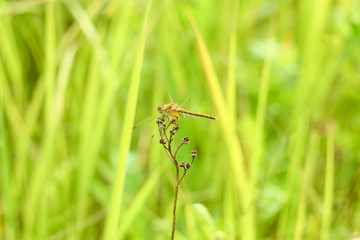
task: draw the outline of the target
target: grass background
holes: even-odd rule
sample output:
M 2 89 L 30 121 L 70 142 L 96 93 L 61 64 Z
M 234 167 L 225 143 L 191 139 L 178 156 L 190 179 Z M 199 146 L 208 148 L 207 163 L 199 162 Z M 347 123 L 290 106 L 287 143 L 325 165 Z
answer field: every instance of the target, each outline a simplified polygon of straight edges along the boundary
M 0 239 L 170 239 L 175 170 L 158 143 L 158 136 L 150 137 L 157 127 L 153 121 L 131 131 L 134 123 L 156 114 L 157 105 L 169 103 L 168 92 L 180 103 L 187 98 L 191 99 L 190 110 L 211 114 L 219 117 L 217 121 L 189 117 L 179 123 L 178 143 L 187 135 L 191 143 L 179 153 L 179 159 L 189 161 L 191 150 L 197 149 L 198 157 L 180 187 L 178 206 L 176 239 L 349 239 L 359 236 L 360 226 L 359 176 L 360 144 L 360 64 L 360 3 L 354 0 L 252 1 L 237 0 L 221 1 L 122 1 L 23 0 L 0 2 Z

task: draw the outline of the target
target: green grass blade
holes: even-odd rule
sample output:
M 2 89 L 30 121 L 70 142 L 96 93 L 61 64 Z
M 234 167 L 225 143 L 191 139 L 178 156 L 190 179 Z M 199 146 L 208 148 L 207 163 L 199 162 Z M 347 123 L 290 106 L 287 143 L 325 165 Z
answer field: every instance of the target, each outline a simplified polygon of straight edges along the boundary
M 272 38 L 275 31 L 274 24 L 273 20 L 270 24 L 268 32 L 268 40 L 266 54 L 263 67 L 260 81 L 260 85 L 258 101 L 256 114 L 255 127 L 255 140 L 253 144 L 253 156 L 251 164 L 252 169 L 251 170 L 251 177 L 255 187 L 258 176 L 260 161 L 263 156 L 264 146 L 264 134 L 265 130 L 264 127 L 267 104 L 268 93 L 270 81 L 272 54 L 274 50 L 272 46 Z
M 33 95 L 28 105 L 25 118 L 25 129 L 27 130 L 22 132 L 22 140 L 18 144 L 18 148 L 16 149 L 17 153 L 16 158 L 17 166 L 15 170 L 15 179 L 16 188 L 20 192 L 24 191 L 24 187 L 26 189 L 28 176 L 29 156 L 28 156 L 31 145 L 31 140 L 36 130 L 37 125 L 39 117 L 44 100 L 44 85 L 42 80 L 39 81 L 33 93 Z
M 186 222 L 186 226 L 188 235 L 188 239 L 192 240 L 196 240 L 199 239 L 198 232 L 196 225 L 196 223 L 194 211 L 191 202 L 189 202 L 184 206 L 185 210 Z
M 53 107 L 55 83 L 56 66 L 55 61 L 56 61 L 55 56 L 55 37 L 56 39 L 55 32 L 55 2 L 50 2 L 46 4 L 46 11 L 45 24 L 46 22 L 45 31 L 45 61 L 44 72 L 45 90 L 46 94 L 45 101 L 46 128 L 45 129 L 49 131 L 51 127 L 53 115 Z
M 231 21 L 231 26 L 229 42 L 229 50 L 228 65 L 229 63 L 228 69 L 227 88 L 226 93 L 227 99 L 226 99 L 229 111 L 230 117 L 235 123 L 236 119 L 236 71 L 237 57 L 236 53 L 237 49 L 237 35 L 236 28 L 237 24 L 238 8 L 239 1 L 237 0 L 236 0 L 234 6 L 230 9 L 233 13 Z
M 313 178 L 316 161 L 317 153 L 319 146 L 319 136 L 314 131 L 311 135 L 309 144 L 310 148 L 305 164 L 305 167 L 302 176 L 302 185 L 301 187 L 298 208 L 296 218 L 295 230 L 294 235 L 294 240 L 299 240 L 303 239 L 305 230 L 307 226 L 306 216 L 307 210 L 308 205 L 309 205 L 307 196 L 309 192 L 313 186 Z
M 25 236 L 26 239 L 32 239 L 37 233 L 34 232 L 34 226 L 40 226 L 40 224 L 36 224 L 36 215 L 34 212 L 38 203 L 45 201 L 44 190 L 49 172 L 54 159 L 49 160 L 50 157 L 54 148 L 54 144 L 53 144 L 56 127 L 54 115 L 54 91 L 56 65 L 55 62 L 55 41 L 54 2 L 50 2 L 46 4 L 46 12 L 45 16 L 46 21 L 45 42 L 45 56 L 44 77 L 46 93 L 45 100 L 45 131 L 46 133 L 43 141 L 41 156 L 38 163 L 35 168 L 33 177 L 31 178 L 29 190 L 29 198 L 26 203 L 24 220 Z M 39 214 L 40 217 L 45 215 Z M 45 209 L 41 210 L 45 212 Z
M 4 229 L 3 236 L 7 239 L 16 239 L 16 219 L 15 214 L 16 208 L 13 194 L 14 190 L 11 188 L 12 184 L 10 176 L 11 172 L 10 164 L 11 160 L 9 154 L 9 147 L 7 139 L 7 130 L 5 127 L 5 123 L 3 107 L 4 106 L 0 105 L 0 166 L 1 164 L 0 171 L 0 181 L 1 185 L 0 186 L 1 198 L 0 198 L 3 202 L 4 207 L 5 225 L 0 228 Z M 1 65 L 0 70 L 1 71 Z M 1 72 L 0 76 L 1 78 Z
M 294 217 L 299 204 L 300 182 L 297 180 L 302 176 L 298 176 L 303 164 L 303 160 L 307 153 L 307 145 L 309 137 L 309 132 L 311 127 L 310 122 L 312 115 L 313 108 L 317 105 L 318 96 L 321 92 L 321 90 L 329 79 L 323 79 L 323 81 L 318 81 L 318 75 L 322 75 L 326 68 L 320 64 L 324 59 L 324 49 L 320 47 L 323 43 L 319 40 L 324 38 L 324 32 L 327 22 L 328 0 L 315 1 L 317 2 L 307 1 L 301 2 L 300 7 L 301 31 L 304 31 L 299 36 L 301 44 L 299 49 L 300 57 L 299 57 L 301 66 L 299 73 L 299 79 L 296 88 L 296 100 L 292 118 L 293 121 L 292 126 L 293 130 L 292 135 L 290 162 L 288 166 L 287 175 L 285 186 L 288 196 L 288 200 L 287 205 L 280 214 L 280 218 L 278 226 L 278 233 L 277 237 L 281 239 L 294 236 L 296 220 Z
M 195 34 L 200 52 L 200 57 L 213 100 L 217 110 L 220 123 L 223 130 L 230 157 L 232 168 L 234 172 L 235 179 L 240 196 L 242 209 L 246 212 L 244 223 L 245 224 L 242 233 L 244 239 L 255 239 L 254 218 L 254 210 L 251 205 L 252 193 L 252 189 L 247 178 L 244 167 L 243 155 L 238 137 L 236 135 L 234 122 L 231 118 L 217 77 L 208 51 L 206 45 L 191 13 L 189 13 L 189 18 Z
M 236 204 L 234 199 L 234 195 L 233 190 L 234 192 L 234 187 L 231 181 L 228 185 L 227 183 L 224 190 L 224 200 L 223 204 L 224 220 L 224 227 L 225 231 L 227 234 L 228 239 L 232 240 L 236 239 L 235 235 L 236 231 L 236 224 L 237 226 L 235 219 L 236 214 L 234 211 L 235 207 L 236 209 Z
M 49 181 L 49 177 L 53 171 L 56 158 L 51 157 L 54 153 L 56 142 L 56 136 L 59 130 L 64 110 L 67 88 L 70 76 L 70 73 L 77 48 L 78 47 L 71 46 L 64 54 L 60 67 L 56 82 L 57 83 L 56 88 L 54 84 L 54 95 L 52 100 L 51 98 L 51 113 L 49 117 L 48 130 L 45 134 L 42 144 L 41 155 L 38 164 L 35 168 L 34 174 L 31 179 L 29 195 L 29 199 L 26 204 L 25 209 L 25 220 L 26 238 L 32 238 L 35 236 L 41 238 L 48 236 L 48 222 L 47 220 L 49 208 L 49 200 L 46 191 Z M 44 206 L 39 210 L 35 207 L 40 203 Z
M 335 160 L 334 162 L 335 154 L 335 129 L 333 129 L 333 126 L 330 126 L 328 131 L 327 142 L 326 162 L 325 175 L 324 199 L 323 208 L 322 222 L 321 233 L 321 239 L 323 240 L 330 239 L 330 233 L 331 227 L 334 196 L 334 168 Z
M 0 40 L 0 56 L 3 60 L 4 64 L 4 69 L 6 69 L 9 76 L 9 81 L 13 87 L 14 94 L 14 98 L 15 102 L 21 106 L 23 101 L 24 93 L 23 85 L 22 80 L 22 66 L 20 58 L 18 46 L 16 44 L 16 35 L 12 26 L 12 16 L 4 14 L 0 14 L 0 33 L 1 31 Z M 0 8 L 2 8 L 3 12 L 6 12 L 8 2 L 0 2 Z
M 159 180 L 160 176 L 164 169 L 160 167 L 156 169 L 152 173 L 149 179 L 147 179 L 145 184 L 144 185 L 139 191 L 135 197 L 132 201 L 131 205 L 125 210 L 120 221 L 119 228 L 118 238 L 116 239 L 124 239 L 125 236 L 127 232 L 133 223 L 136 216 L 141 212 L 142 208 L 145 204 L 145 202 L 153 191 L 155 187 Z
M 126 166 L 127 158 L 130 146 L 132 127 L 134 123 L 135 112 L 138 92 L 140 82 L 141 70 L 144 55 L 145 41 L 147 26 L 147 21 L 150 9 L 151 1 L 149 1 L 147 8 L 143 26 L 139 40 L 138 50 L 131 79 L 129 93 L 125 113 L 125 118 L 120 139 L 119 156 L 116 171 L 116 176 L 112 191 L 110 203 L 110 207 L 108 210 L 108 215 L 105 224 L 104 239 L 111 239 L 115 236 L 117 236 L 118 228 L 117 230 L 120 213 L 126 170 Z

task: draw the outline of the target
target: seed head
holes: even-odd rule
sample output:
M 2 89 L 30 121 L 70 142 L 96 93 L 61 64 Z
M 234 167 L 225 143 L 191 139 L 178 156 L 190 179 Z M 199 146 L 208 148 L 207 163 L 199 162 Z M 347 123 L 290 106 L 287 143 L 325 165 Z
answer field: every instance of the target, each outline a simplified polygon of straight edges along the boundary
M 190 163 L 187 163 L 185 167 L 186 170 L 190 169 L 191 165 Z
M 162 137 L 159 141 L 160 144 L 165 144 L 166 143 L 166 139 L 162 139 Z
M 194 149 L 191 154 L 191 155 L 194 159 L 197 155 L 197 153 Z
M 186 137 L 183 139 L 183 143 L 185 144 L 189 144 L 189 139 L 190 138 Z
M 174 130 L 178 130 L 179 128 L 179 126 L 175 124 L 173 128 Z
M 170 129 L 170 134 L 173 135 L 175 135 L 177 131 L 178 127 L 176 128 L 177 125 L 175 125 L 172 129 L 171 131 Z
M 157 125 L 158 124 L 162 124 L 164 121 L 164 119 L 160 117 L 159 116 L 156 120 Z
M 170 121 L 171 124 L 175 124 L 176 122 L 177 121 L 173 118 L 171 118 Z
M 182 161 L 179 166 L 181 167 L 185 167 L 185 161 Z

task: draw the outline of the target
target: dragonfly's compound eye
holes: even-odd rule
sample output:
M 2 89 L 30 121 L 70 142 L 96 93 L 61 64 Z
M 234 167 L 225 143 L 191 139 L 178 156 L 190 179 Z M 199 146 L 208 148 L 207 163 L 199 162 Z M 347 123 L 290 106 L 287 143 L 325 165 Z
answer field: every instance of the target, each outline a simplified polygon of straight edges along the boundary
M 163 109 L 164 107 L 165 106 L 162 105 L 158 106 L 158 111 L 159 113 L 163 113 Z

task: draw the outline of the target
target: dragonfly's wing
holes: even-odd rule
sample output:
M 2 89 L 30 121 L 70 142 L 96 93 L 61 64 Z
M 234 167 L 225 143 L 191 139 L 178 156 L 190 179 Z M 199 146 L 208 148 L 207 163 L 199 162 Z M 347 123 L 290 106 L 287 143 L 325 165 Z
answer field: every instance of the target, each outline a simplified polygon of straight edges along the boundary
M 147 118 L 141 121 L 135 125 L 134 124 L 133 130 L 145 123 L 151 120 L 153 120 L 158 116 L 154 116 Z
M 171 95 L 170 96 L 170 92 L 168 92 L 168 95 L 171 103 L 175 103 L 175 102 Z
M 190 103 L 190 98 L 189 98 L 185 99 L 185 101 L 179 106 L 182 108 L 186 109 L 190 109 L 190 105 L 191 101 Z
M 191 115 L 184 113 L 182 113 L 181 116 L 186 119 L 188 116 L 192 116 Z

